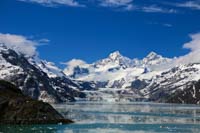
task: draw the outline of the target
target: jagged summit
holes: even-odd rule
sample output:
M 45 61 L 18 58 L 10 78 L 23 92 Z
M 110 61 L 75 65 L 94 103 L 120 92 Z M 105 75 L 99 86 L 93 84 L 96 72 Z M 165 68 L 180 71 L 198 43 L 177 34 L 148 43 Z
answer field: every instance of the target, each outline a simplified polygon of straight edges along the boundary
M 110 60 L 111 59 L 116 60 L 118 58 L 122 57 L 121 53 L 118 51 L 116 51 L 112 53 L 109 55 Z
M 110 66 L 123 65 L 127 67 L 128 66 L 132 63 L 132 60 L 122 55 L 121 55 L 119 51 L 116 51 L 110 54 L 109 55 L 108 57 L 97 61 L 92 64 L 99 67 Z
M 154 52 L 151 52 L 144 58 L 143 59 L 141 62 L 142 65 L 146 65 L 150 66 L 155 65 L 159 65 L 170 62 L 172 59 L 166 58 L 165 58 L 162 56 Z
M 151 51 L 153 52 L 151 52 L 145 57 L 148 58 L 153 59 L 158 58 L 163 56 L 156 54 L 158 53 Z
M 110 53 L 108 57 L 97 61 L 91 64 L 85 65 L 79 65 L 79 67 L 70 68 L 70 72 L 68 67 L 64 70 L 65 74 L 73 78 L 85 81 L 106 81 L 108 80 L 116 84 L 115 80 L 125 80 L 125 79 L 129 80 L 133 79 L 139 75 L 145 73 L 150 72 L 145 70 L 151 70 L 151 66 L 162 64 L 167 62 L 169 60 L 159 55 L 154 52 L 149 53 L 145 58 L 141 60 L 137 59 L 131 59 L 122 55 L 119 51 L 114 51 L 116 52 Z

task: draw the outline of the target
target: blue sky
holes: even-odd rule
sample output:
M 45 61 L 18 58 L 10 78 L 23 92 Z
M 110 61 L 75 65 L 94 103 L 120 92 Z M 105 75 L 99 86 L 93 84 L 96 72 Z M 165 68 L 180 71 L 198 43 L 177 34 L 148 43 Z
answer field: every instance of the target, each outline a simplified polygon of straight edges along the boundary
M 200 32 L 200 1 L 198 0 L 191 1 L 185 0 L 104 0 L 24 0 L 0 0 L 0 33 L 4 34 L 8 33 L 11 34 L 24 36 L 31 40 L 43 41 L 46 45 L 41 45 L 37 47 L 41 58 L 57 63 L 69 61 L 74 58 L 85 60 L 89 63 L 105 57 L 110 53 L 114 51 L 119 50 L 122 54 L 131 58 L 141 58 L 147 55 L 149 52 L 154 51 L 164 56 L 169 57 L 180 56 L 189 52 L 189 50 L 182 48 L 183 44 L 191 40 L 189 35 Z

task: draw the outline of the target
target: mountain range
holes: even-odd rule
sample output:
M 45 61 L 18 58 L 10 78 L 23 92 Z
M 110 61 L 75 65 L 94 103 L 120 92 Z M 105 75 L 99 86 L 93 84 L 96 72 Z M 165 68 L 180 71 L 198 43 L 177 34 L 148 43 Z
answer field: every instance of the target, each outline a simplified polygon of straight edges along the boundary
M 107 58 L 97 61 L 93 63 L 89 64 L 81 60 L 74 59 L 68 62 L 67 66 L 64 70 L 65 74 L 75 80 L 80 81 L 94 82 L 98 91 L 94 92 L 88 91 L 83 91 L 93 100 L 96 96 L 95 100 L 101 99 L 106 100 L 112 100 L 116 101 L 124 99 L 127 100 L 140 100 L 160 102 L 168 102 L 175 98 L 180 100 L 172 101 L 179 103 L 199 103 L 199 97 L 196 96 L 200 88 L 195 87 L 198 82 L 200 78 L 200 63 L 182 64 L 175 64 L 176 58 L 167 58 L 160 55 L 154 52 L 150 52 L 147 56 L 142 59 L 131 59 L 121 55 L 119 51 L 117 51 L 110 54 Z M 185 97 L 191 97 L 191 102 L 187 101 L 187 98 L 183 98 L 182 96 L 188 88 L 194 88 L 189 90 L 189 94 Z
M 169 68 L 162 67 L 165 66 L 171 63 L 173 59 L 165 58 L 160 55 L 159 55 L 154 52 L 149 53 L 146 57 L 140 60 L 138 59 L 132 59 L 125 57 L 118 52 L 120 51 L 118 51 L 111 53 L 107 58 L 97 61 L 91 64 L 88 64 L 83 61 L 79 60 L 72 60 L 67 63 L 67 68 L 64 69 L 64 73 L 68 76 L 76 80 L 83 81 L 93 81 L 97 83 L 104 83 L 104 88 L 131 88 L 131 85 L 134 80 L 138 79 L 145 80 L 149 80 L 153 77 L 160 74 L 164 71 L 168 69 Z
M 153 52 L 149 53 L 144 59 L 131 59 L 122 55 L 117 51 L 112 53 L 106 58 L 89 64 L 84 61 L 75 59 L 72 60 L 67 63 L 67 67 L 63 70 L 59 69 L 55 64 L 41 59 L 36 55 L 28 56 L 3 44 L 0 44 L 0 79 L 2 79 L 11 82 L 21 89 L 23 93 L 35 99 L 44 101 L 45 102 L 56 103 L 80 100 L 94 100 L 119 101 L 150 101 L 159 102 L 182 103 L 187 103 L 200 104 L 200 89 L 199 85 L 200 73 L 200 63 L 184 64 L 172 65 L 175 59 L 166 58 Z
M 65 76 L 65 74 L 58 68 L 52 63 L 40 59 L 36 56 L 27 56 L 21 53 L 20 52 L 9 48 L 3 44 L 1 44 L 0 47 L 0 79 L 8 81 L 14 84 L 21 89 L 24 94 L 29 96 L 33 98 L 34 99 L 41 100 L 45 102 L 55 103 L 58 102 L 75 101 L 75 97 L 79 97 L 84 98 L 85 94 L 79 91 L 80 90 L 77 89 L 90 87 L 88 83 L 88 87 L 86 83 L 82 84 L 81 82 L 75 82 Z

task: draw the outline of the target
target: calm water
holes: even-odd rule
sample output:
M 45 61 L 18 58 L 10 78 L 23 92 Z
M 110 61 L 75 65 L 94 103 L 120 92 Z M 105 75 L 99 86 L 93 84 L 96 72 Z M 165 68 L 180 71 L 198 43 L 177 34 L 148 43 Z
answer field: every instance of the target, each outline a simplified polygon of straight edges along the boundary
M 54 105 L 55 108 L 65 116 L 75 121 L 77 123 L 69 125 L 46 125 L 20 126 L 0 126 L 0 132 L 11 133 L 22 132 L 26 133 L 37 132 L 43 132 L 52 133 L 56 132 L 60 133 L 64 132 L 65 133 L 135 133 L 152 133 L 156 132 L 166 133 L 170 132 L 179 133 L 200 133 L 200 106 L 190 105 L 177 105 L 163 104 L 141 103 L 108 103 L 86 102 L 82 102 L 80 103 L 71 103 L 58 105 Z

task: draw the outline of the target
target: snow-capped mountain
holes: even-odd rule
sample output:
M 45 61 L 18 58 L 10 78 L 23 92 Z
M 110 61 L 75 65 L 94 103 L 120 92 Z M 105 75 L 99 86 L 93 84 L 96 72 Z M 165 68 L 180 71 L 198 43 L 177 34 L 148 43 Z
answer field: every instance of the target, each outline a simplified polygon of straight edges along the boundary
M 91 64 L 88 64 L 83 61 L 84 63 L 77 63 L 77 65 L 76 66 L 74 60 L 67 63 L 68 65 L 64 72 L 67 76 L 71 77 L 77 80 L 85 81 L 106 82 L 106 85 L 103 87 L 116 88 L 125 88 L 130 87 L 131 83 L 135 78 L 142 77 L 150 78 L 156 74 L 161 72 L 161 70 L 157 71 L 151 71 L 151 69 L 157 66 L 163 64 L 168 63 L 172 60 L 171 59 L 165 58 L 153 52 L 149 53 L 145 58 L 141 60 L 137 59 L 131 59 L 123 56 L 118 52 L 120 51 L 115 51 L 117 52 L 112 53 L 106 58 L 98 61 Z M 79 60 L 76 62 L 80 62 Z M 73 65 L 71 65 L 72 63 L 73 61 Z M 148 71 L 148 75 L 146 74 Z
M 0 79 L 6 80 L 13 83 L 20 88 L 23 92 L 25 94 L 35 99 L 42 100 L 46 102 L 60 102 L 71 101 L 75 100 L 76 96 L 81 98 L 85 97 L 85 94 L 79 91 L 80 88 L 91 88 L 90 84 L 88 82 L 87 86 L 81 82 L 75 82 L 65 76 L 65 74 L 58 68 L 53 64 L 46 61 L 44 61 L 40 59 L 36 56 L 26 56 L 22 54 L 18 51 L 15 51 L 9 48 L 3 44 L 1 44 L 0 47 Z
M 140 60 L 140 65 L 142 65 L 148 67 L 155 66 L 159 65 L 157 66 L 164 64 L 169 63 L 172 59 L 162 57 L 162 56 L 157 54 L 154 52 L 150 52 L 144 59 L 143 58 L 141 62 Z
M 111 99 L 117 101 L 122 98 L 131 100 L 142 100 L 162 102 L 192 103 L 200 104 L 200 100 L 199 93 L 197 94 L 200 90 L 200 88 L 193 88 L 198 85 L 198 81 L 200 80 L 200 63 L 190 64 L 181 64 L 176 66 L 172 65 L 176 59 L 165 58 L 153 52 L 149 54 L 144 58 L 140 60 L 138 59 L 130 59 L 123 56 L 118 52 L 111 53 L 108 58 L 103 59 L 98 61 L 91 64 L 88 64 L 83 61 L 77 60 L 73 60 L 73 63 L 69 62 L 67 63 L 67 67 L 64 71 L 65 74 L 74 79 L 80 81 L 93 81 L 98 89 L 94 91 L 83 91 L 87 96 L 90 100 L 95 98 L 98 99 L 105 99 L 109 100 Z M 193 97 L 189 100 L 184 98 L 191 95 Z M 106 95 L 110 98 L 105 98 Z M 180 100 L 173 100 L 178 99 Z
M 35 66 L 39 69 L 40 69 L 48 75 L 48 77 L 53 78 L 60 77 L 64 77 L 66 76 L 61 69 L 60 69 L 56 66 L 55 65 L 53 62 L 49 62 L 45 60 L 43 60 L 39 59 L 36 55 L 36 57 L 32 57 L 28 58 L 28 60 L 31 64 Z
M 200 79 L 200 66 L 199 62 L 194 64 L 182 65 L 174 67 L 167 71 L 165 71 L 148 81 L 147 82 L 149 83 L 140 88 L 140 93 L 141 93 L 143 97 L 152 99 L 154 101 L 165 102 L 172 98 L 174 99 L 174 96 L 176 96 L 181 92 L 183 92 L 189 88 L 195 85 Z M 193 89 L 189 91 L 193 94 L 193 98 L 197 98 Z M 185 103 L 184 101 L 189 99 L 178 99 L 182 102 L 180 103 Z M 197 102 L 200 102 L 200 97 L 198 99 L 199 101 Z M 133 86 L 132 89 L 135 89 Z M 198 92 L 200 89 L 200 88 L 197 89 L 199 89 Z
M 67 63 L 67 68 L 63 71 L 50 62 L 40 59 L 37 55 L 27 56 L 0 43 L 0 79 L 9 81 L 13 83 L 21 89 L 23 93 L 35 99 L 42 100 L 46 102 L 57 102 L 74 101 L 75 99 L 98 100 L 119 101 L 123 100 L 134 101 L 143 101 L 141 100 L 150 101 L 162 102 L 185 103 L 191 103 L 200 104 L 200 75 L 200 63 L 187 64 L 177 65 L 178 66 L 171 65 L 176 60 L 163 57 L 153 52 L 152 52 L 142 59 L 131 59 L 122 55 L 117 51 L 111 54 L 106 58 L 89 64 L 81 60 L 74 59 Z
M 103 59 L 98 61 L 93 64 L 94 66 L 94 67 L 98 68 L 102 68 L 101 67 L 105 69 L 103 70 L 111 69 L 109 68 L 114 68 L 116 67 L 124 69 L 130 67 L 132 67 L 134 64 L 134 62 L 130 59 L 121 55 L 119 51 L 117 51 L 112 53 L 111 53 L 108 58 Z

